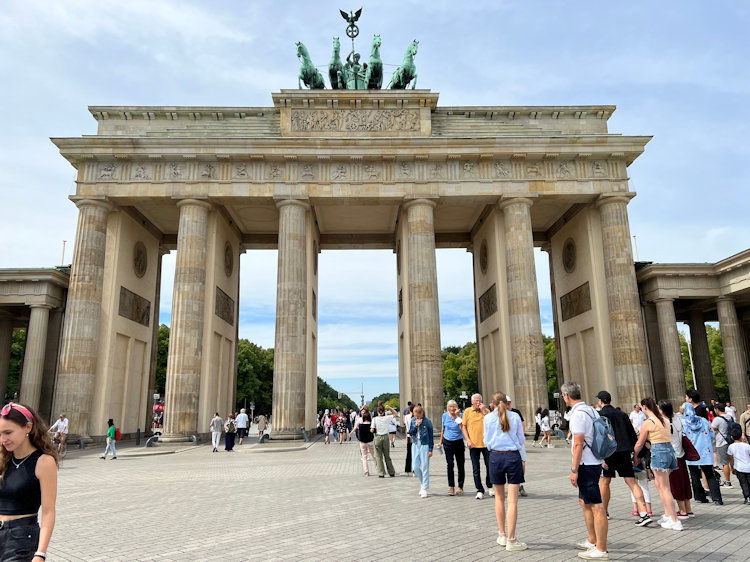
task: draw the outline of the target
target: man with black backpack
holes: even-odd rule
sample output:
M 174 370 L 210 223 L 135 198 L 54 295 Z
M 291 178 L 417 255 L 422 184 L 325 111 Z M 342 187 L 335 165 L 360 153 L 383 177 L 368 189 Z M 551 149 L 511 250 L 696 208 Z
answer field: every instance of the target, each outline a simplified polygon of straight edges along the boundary
M 610 481 L 619 474 L 624 480 L 635 498 L 640 517 L 635 523 L 638 526 L 648 526 L 653 520 L 648 514 L 642 489 L 636 483 L 632 456 L 637 437 L 633 426 L 628 415 L 620 409 L 615 409 L 611 404 L 612 397 L 608 391 L 602 390 L 597 395 L 600 416 L 608 418 L 618 445 L 615 452 L 604 460 L 602 477 L 599 484 L 605 511 L 607 511 L 610 498 Z
M 603 456 L 599 459 L 594 453 L 602 443 L 598 441 L 595 435 L 595 422 L 600 416 L 593 408 L 581 401 L 581 386 L 575 382 L 566 382 L 561 386 L 560 390 L 566 405 L 570 406 L 569 425 L 573 437 L 572 448 L 572 460 L 569 478 L 573 486 L 579 489 L 579 502 L 582 508 L 588 533 L 587 540 L 575 544 L 581 552 L 577 553 L 580 558 L 590 560 L 609 560 L 607 549 L 608 522 L 599 487 L 603 458 L 610 455 L 599 451 Z
M 731 469 L 729 464 L 728 451 L 728 446 L 734 442 L 731 436 L 731 430 L 735 427 L 741 427 L 734 420 L 725 414 L 725 404 L 718 402 L 714 405 L 715 415 L 711 425 L 716 431 L 715 443 L 716 457 L 723 473 L 724 477 L 724 482 L 722 485 L 726 487 L 732 487 L 731 479 Z

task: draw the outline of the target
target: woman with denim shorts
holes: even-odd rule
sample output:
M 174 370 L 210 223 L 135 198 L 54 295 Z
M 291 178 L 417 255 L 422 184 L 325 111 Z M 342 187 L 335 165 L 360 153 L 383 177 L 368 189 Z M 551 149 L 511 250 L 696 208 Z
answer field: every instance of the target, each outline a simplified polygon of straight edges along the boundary
M 490 453 L 489 475 L 495 491 L 495 511 L 498 528 L 497 543 L 509 551 L 524 551 L 528 546 L 516 538 L 517 507 L 520 485 L 524 483 L 523 465 L 521 453 L 525 439 L 520 416 L 509 409 L 507 396 L 503 393 L 495 393 L 492 400 L 496 410 L 492 412 L 486 411 L 483 422 L 484 442 Z M 507 514 L 505 504 L 506 492 L 507 481 Z
M 652 397 L 648 397 L 641 400 L 642 409 L 648 419 L 642 423 L 638 441 L 634 450 L 634 458 L 638 459 L 638 454 L 644 446 L 647 439 L 651 444 L 651 468 L 655 477 L 654 481 L 665 511 L 659 522 L 662 528 L 669 530 L 683 531 L 682 523 L 677 517 L 674 498 L 671 492 L 669 480 L 669 473 L 678 468 L 677 458 L 671 443 L 670 425 L 668 420 L 659 409 Z
M 0 413 L 0 432 L 2 439 L 0 450 L 0 535 L 0 559 L 5 560 L 42 562 L 46 560 L 46 552 L 54 528 L 57 485 L 58 454 L 51 441 L 47 426 L 32 408 L 11 402 L 3 407 Z M 41 507 L 41 521 L 38 516 Z

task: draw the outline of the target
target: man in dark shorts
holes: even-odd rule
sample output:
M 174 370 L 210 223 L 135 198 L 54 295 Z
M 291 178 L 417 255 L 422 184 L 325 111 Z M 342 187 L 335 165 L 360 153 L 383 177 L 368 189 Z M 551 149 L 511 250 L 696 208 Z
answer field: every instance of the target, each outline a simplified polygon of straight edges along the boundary
M 638 526 L 645 526 L 651 523 L 652 519 L 648 514 L 642 489 L 636 483 L 632 460 L 632 456 L 637 439 L 633 426 L 630 422 L 629 416 L 619 409 L 615 409 L 611 404 L 612 397 L 608 391 L 602 390 L 596 396 L 600 410 L 600 415 L 608 419 L 612 427 L 617 445 L 615 453 L 604 459 L 603 472 L 599 484 L 603 505 L 609 519 L 608 506 L 610 498 L 610 482 L 618 474 L 622 477 L 634 496 L 638 505 L 639 519 L 634 523 Z
M 599 415 L 596 411 L 581 400 L 581 388 L 579 384 L 571 381 L 563 384 L 560 390 L 566 405 L 570 406 L 569 424 L 572 435 L 572 460 L 569 477 L 571 484 L 579 489 L 579 502 L 582 508 L 588 533 L 587 540 L 575 544 L 577 548 L 582 551 L 578 553 L 579 558 L 590 560 L 609 560 L 607 546 L 608 523 L 599 488 L 599 481 L 602 469 L 602 460 L 595 457 L 590 448 L 594 438 L 594 421 Z

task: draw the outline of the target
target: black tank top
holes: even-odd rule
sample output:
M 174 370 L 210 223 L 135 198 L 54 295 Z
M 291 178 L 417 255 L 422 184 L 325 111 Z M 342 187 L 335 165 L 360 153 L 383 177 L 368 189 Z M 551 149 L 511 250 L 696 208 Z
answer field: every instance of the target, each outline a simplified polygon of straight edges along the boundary
M 359 423 L 359 441 L 364 443 L 368 443 L 372 442 L 374 438 L 371 432 L 371 423 Z
M 41 493 L 39 481 L 35 474 L 35 470 L 38 459 L 44 453 L 38 448 L 16 468 L 19 463 L 13 456 L 8 463 L 4 476 L 0 482 L 0 515 L 18 515 L 35 514 L 39 511 L 41 504 Z

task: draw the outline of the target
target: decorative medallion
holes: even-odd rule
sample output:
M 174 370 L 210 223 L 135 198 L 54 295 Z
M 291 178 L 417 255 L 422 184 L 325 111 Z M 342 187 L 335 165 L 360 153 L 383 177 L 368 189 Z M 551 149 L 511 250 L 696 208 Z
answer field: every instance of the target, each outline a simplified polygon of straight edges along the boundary
M 226 276 L 229 277 L 233 274 L 233 250 L 231 245 L 228 240 L 225 245 L 224 256 L 224 268 Z
M 488 266 L 488 249 L 486 239 L 481 242 L 479 256 L 480 268 L 482 274 L 486 274 Z
M 574 242 L 572 238 L 568 238 L 565 242 L 563 247 L 562 254 L 562 261 L 564 268 L 567 273 L 571 273 L 575 270 L 576 262 L 576 247 Z
M 141 278 L 144 276 L 147 269 L 148 259 L 146 248 L 144 243 L 140 241 L 137 241 L 134 247 L 133 256 L 133 266 L 136 277 Z

